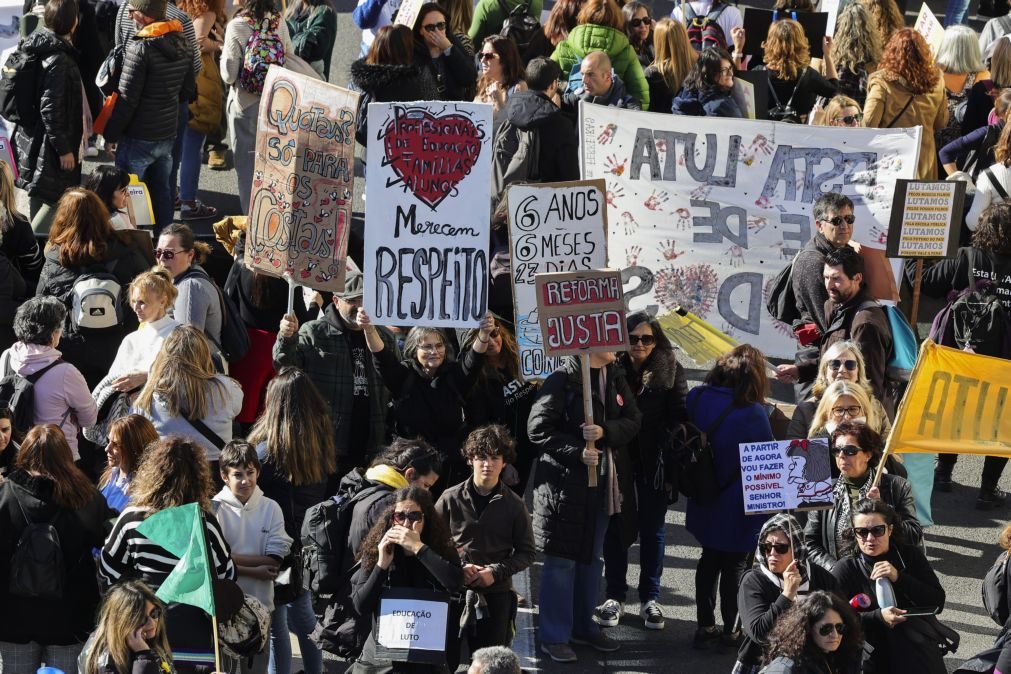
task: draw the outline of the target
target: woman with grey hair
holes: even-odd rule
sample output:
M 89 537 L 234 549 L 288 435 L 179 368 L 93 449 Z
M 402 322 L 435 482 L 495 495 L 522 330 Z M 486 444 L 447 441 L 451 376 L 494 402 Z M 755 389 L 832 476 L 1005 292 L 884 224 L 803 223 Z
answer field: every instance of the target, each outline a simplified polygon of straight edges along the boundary
M 501 646 L 492 646 L 479 649 L 473 653 L 471 664 L 466 674 L 521 674 L 521 669 L 518 655 L 508 648 Z
M 937 132 L 937 147 L 939 148 L 987 123 L 987 117 L 993 106 L 993 100 L 989 94 L 993 87 L 985 67 L 976 32 L 967 26 L 958 25 L 945 28 L 944 37 L 934 62 L 943 72 L 949 115 L 947 125 Z
M 407 335 L 404 351 L 404 360 L 398 361 L 394 352 L 388 350 L 366 312 L 360 309 L 358 321 L 363 328 L 366 344 L 372 355 L 375 367 L 394 400 L 394 434 L 407 438 L 421 437 L 435 447 L 442 461 L 448 463 L 440 472 L 443 476 L 433 494 L 436 498 L 442 490 L 462 480 L 468 471 L 459 452 L 466 429 L 464 421 L 464 402 L 476 383 L 495 323 L 493 315 L 489 312 L 480 323 L 478 335 L 469 348 L 462 351 L 458 359 L 452 357 L 448 341 L 442 329 L 427 327 L 413 327 Z
M 97 419 L 97 408 L 84 377 L 77 368 L 61 359 L 61 352 L 57 349 L 62 333 L 67 310 L 59 300 L 51 296 L 37 296 L 26 301 L 18 310 L 14 319 L 14 332 L 18 341 L 0 357 L 0 376 L 12 371 L 34 383 L 34 417 L 31 425 L 54 424 L 62 429 L 75 460 L 79 459 L 77 437 L 80 427 L 93 425 Z

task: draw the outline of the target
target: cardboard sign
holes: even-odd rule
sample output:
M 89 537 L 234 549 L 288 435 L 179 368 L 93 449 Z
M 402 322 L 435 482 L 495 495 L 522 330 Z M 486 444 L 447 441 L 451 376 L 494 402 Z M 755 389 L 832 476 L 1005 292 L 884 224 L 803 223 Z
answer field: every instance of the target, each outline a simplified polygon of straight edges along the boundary
M 731 92 L 731 96 L 738 105 L 746 119 L 756 119 L 756 102 L 754 86 L 751 82 L 735 77 L 734 86 Z
M 577 355 L 603 351 L 620 351 L 629 349 L 621 275 L 618 270 L 592 270 L 592 271 L 539 274 L 535 277 L 538 309 L 545 353 L 552 356 Z
M 250 201 L 245 260 L 251 268 L 274 277 L 291 276 L 297 284 L 323 291 L 339 292 L 343 289 L 346 251 L 351 219 L 356 119 L 358 94 L 279 67 L 270 67 L 260 102 L 253 181 Z
M 397 11 L 394 21 L 394 25 L 404 25 L 413 30 L 419 17 L 420 10 L 426 0 L 404 0 Z
M 829 447 L 826 439 L 808 439 L 739 444 L 745 514 L 752 515 L 788 510 L 832 508 L 833 484 Z
M 666 336 L 697 364 L 702 366 L 715 360 L 738 345 L 736 341 L 687 311 L 681 309 L 663 315 L 658 321 Z
M 375 325 L 453 327 L 476 327 L 486 312 L 489 274 L 492 106 L 487 104 L 428 102 L 409 103 L 374 103 L 369 106 L 368 181 L 364 255 L 365 307 Z
M 0 126 L 0 162 L 6 163 L 11 170 L 15 181 L 19 178 L 19 171 L 14 156 L 9 135 L 5 127 Z
M 546 355 L 538 316 L 535 277 L 544 272 L 581 271 L 606 268 L 606 235 L 607 225 L 604 180 L 511 186 L 507 192 L 508 212 L 516 334 L 519 349 L 520 371 L 525 380 L 543 379 L 560 367 L 560 359 Z
M 892 258 L 919 257 L 941 258 L 954 256 L 958 247 L 966 185 L 963 181 L 922 181 L 898 180 L 896 186 L 889 225 L 887 255 Z
M 789 19 L 796 20 L 802 27 L 809 43 L 810 55 L 814 58 L 823 58 L 823 52 L 822 37 L 830 33 L 826 32 L 829 16 L 827 12 L 801 12 L 777 11 L 747 7 L 744 12 L 743 25 L 746 33 L 744 50 L 745 54 L 759 56 L 765 53 L 761 45 L 766 39 L 771 24 L 776 20 Z
M 447 594 L 433 591 L 402 588 L 392 588 L 384 591 L 380 600 L 376 640 L 378 657 L 395 661 L 437 664 L 445 664 L 449 606 Z
M 936 56 L 943 41 L 944 31 L 944 27 L 930 8 L 927 3 L 923 3 L 920 10 L 914 25 L 914 30 L 923 36 L 930 50 L 932 58 Z

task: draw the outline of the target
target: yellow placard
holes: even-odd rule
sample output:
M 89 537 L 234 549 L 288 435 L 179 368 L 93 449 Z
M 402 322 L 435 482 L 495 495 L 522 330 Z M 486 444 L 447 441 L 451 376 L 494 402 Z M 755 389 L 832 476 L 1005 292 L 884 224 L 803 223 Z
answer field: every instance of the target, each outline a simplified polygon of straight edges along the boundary
M 703 365 L 718 358 L 738 345 L 738 342 L 690 312 L 682 310 L 666 313 L 656 318 L 669 339 L 681 348 L 683 352 L 697 364 Z
M 937 345 L 928 339 L 923 345 L 888 441 L 888 451 L 900 453 L 934 453 L 941 452 L 1001 456 L 1011 456 L 1011 414 L 1006 413 L 1011 382 L 1011 361 L 1003 359 L 979 355 Z

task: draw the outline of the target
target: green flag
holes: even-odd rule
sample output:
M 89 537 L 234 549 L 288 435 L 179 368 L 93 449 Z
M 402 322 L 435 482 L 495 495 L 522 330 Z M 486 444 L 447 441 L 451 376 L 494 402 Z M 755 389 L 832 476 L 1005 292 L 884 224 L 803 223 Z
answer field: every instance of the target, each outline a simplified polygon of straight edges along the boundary
M 211 571 L 202 516 L 197 502 L 156 512 L 149 517 L 137 528 L 138 532 L 180 559 L 179 563 L 160 586 L 156 595 L 165 602 L 177 602 L 195 606 L 214 616 L 215 612 Z

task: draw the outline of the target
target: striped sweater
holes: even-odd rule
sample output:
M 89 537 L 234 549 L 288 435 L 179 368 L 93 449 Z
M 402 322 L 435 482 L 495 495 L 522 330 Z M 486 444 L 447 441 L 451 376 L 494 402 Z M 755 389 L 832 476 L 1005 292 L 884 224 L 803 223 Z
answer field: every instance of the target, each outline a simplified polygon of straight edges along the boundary
M 178 20 L 182 24 L 185 37 L 193 52 L 194 75 L 198 75 L 202 68 L 201 55 L 191 17 L 172 2 L 168 2 L 166 8 L 166 20 Z M 128 2 L 123 2 L 120 6 L 116 21 L 114 38 L 117 45 L 126 43 L 137 34 L 137 24 L 131 19 L 128 10 Z

